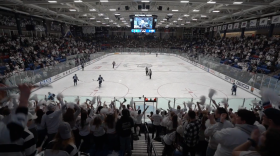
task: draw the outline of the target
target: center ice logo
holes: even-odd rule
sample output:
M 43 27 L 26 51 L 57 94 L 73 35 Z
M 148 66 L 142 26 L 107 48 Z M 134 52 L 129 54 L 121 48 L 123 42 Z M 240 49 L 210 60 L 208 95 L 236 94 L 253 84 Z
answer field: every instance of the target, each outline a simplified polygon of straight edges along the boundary
M 137 64 L 137 67 L 142 67 L 140 68 L 148 67 L 149 68 L 153 66 L 150 64 L 146 64 L 148 63 L 144 64 Z

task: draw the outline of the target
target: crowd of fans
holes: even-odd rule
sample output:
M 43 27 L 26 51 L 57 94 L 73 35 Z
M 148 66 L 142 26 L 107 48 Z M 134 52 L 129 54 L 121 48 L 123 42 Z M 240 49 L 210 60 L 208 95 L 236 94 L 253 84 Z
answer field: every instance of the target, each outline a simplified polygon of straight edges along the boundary
M 81 40 L 78 40 L 66 38 L 63 39 L 59 38 L 40 38 L 42 39 L 36 38 L 20 38 L 13 40 L 4 36 L 0 36 L 0 52 L 2 59 L 2 66 L 0 71 L 3 76 L 8 77 L 16 73 L 26 70 L 33 70 L 41 68 L 45 68 L 56 65 L 58 63 L 66 61 L 66 56 L 75 55 L 75 54 L 84 53 L 90 54 L 95 52 L 95 45 L 91 42 L 85 42 Z
M 278 38 L 268 38 L 263 35 L 258 35 L 254 37 L 247 37 L 243 38 L 237 37 L 218 39 L 201 39 L 187 44 L 186 51 L 196 57 L 201 54 L 206 57 L 210 56 L 221 59 L 221 63 L 227 64 L 250 72 L 267 74 L 275 71 L 280 68 L 280 57 L 279 53 L 280 47 L 278 46 L 280 42 Z
M 74 102 L 64 100 L 61 93 L 56 96 L 50 92 L 44 99 L 38 99 L 37 94 L 30 97 L 32 86 L 19 85 L 20 97 L 13 96 L 1 104 L 0 113 L 0 155 L 34 156 L 37 153 L 43 152 L 46 156 L 58 156 L 62 154 L 73 156 L 77 156 L 78 152 L 89 153 L 88 155 L 105 156 L 113 153 L 117 155 L 131 155 L 133 147 L 133 140 L 135 136 L 140 136 L 143 131 L 144 127 L 142 119 L 149 106 L 142 110 L 138 106 L 137 110 L 135 104 L 132 99 L 129 105 L 125 105 L 126 100 L 120 102 L 119 100 L 113 101 L 109 104 L 103 103 L 101 97 L 95 97 L 91 100 L 87 99 L 85 103 L 81 103 L 78 96 Z M 262 101 L 252 100 L 252 108 L 249 110 L 242 106 L 235 112 L 230 108 L 227 99 L 218 104 L 212 99 L 213 105 L 205 104 L 206 97 L 202 96 L 199 102 L 195 104 L 191 102 L 183 103 L 184 109 L 178 105 L 176 109 L 172 108 L 169 101 L 167 110 L 157 109 L 154 115 L 152 111 L 148 117 L 152 123 L 152 138 L 156 141 L 162 142 L 164 146 L 162 153 L 163 156 L 233 156 L 276 156 L 280 155 L 278 142 L 280 138 L 280 112 L 278 103 L 279 99 L 277 95 L 268 89 L 262 91 Z M 211 90 L 208 97 L 212 98 L 215 91 Z M 268 99 L 273 99 L 273 103 Z
M 7 15 L 1 15 L 0 13 L 0 26 L 14 27 L 18 26 L 17 25 L 15 16 Z M 20 26 L 21 28 L 25 28 L 27 24 L 28 25 L 40 25 L 40 22 L 33 20 L 25 18 L 20 18 L 21 22 Z

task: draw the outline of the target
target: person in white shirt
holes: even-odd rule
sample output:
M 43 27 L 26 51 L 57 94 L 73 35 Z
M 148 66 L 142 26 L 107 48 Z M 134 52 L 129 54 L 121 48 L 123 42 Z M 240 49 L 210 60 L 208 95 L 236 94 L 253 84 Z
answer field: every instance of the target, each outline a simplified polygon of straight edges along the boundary
M 156 115 L 155 113 L 152 117 L 149 118 L 153 121 L 153 128 L 152 137 L 154 140 L 158 140 L 159 139 L 160 141 L 159 135 L 161 126 L 160 124 L 162 120 L 162 116 L 158 113 L 160 113 L 160 111 L 158 108 L 156 111 Z M 156 134 L 155 138 L 154 138 L 154 134 L 156 130 Z
M 139 127 L 139 129 L 138 133 L 139 131 L 138 135 L 141 136 L 140 131 L 141 133 L 142 122 L 142 118 L 146 111 L 149 107 L 148 105 L 145 110 L 144 110 L 142 114 L 140 109 L 139 111 L 138 109 L 138 115 L 136 117 L 136 122 L 134 128 L 134 132 L 137 133 L 136 129 Z

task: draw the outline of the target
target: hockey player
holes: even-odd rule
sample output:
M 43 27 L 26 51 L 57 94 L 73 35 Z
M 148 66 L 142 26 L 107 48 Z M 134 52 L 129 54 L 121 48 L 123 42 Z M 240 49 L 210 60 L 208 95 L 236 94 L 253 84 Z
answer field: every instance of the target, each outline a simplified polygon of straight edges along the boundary
M 231 90 L 232 90 L 232 96 L 233 94 L 234 92 L 236 96 L 237 85 L 236 87 L 235 83 L 234 82 Z
M 150 69 L 148 74 L 150 77 L 151 80 L 152 73 L 151 69 Z
M 83 72 L 84 70 L 84 63 L 81 64 L 82 70 Z
M 74 86 L 77 85 L 77 81 L 79 81 L 79 80 L 76 74 L 73 76 L 74 84 Z
M 148 67 L 145 68 L 146 72 L 146 77 L 148 74 L 148 70 L 149 72 Z
M 101 86 L 103 80 L 104 82 L 103 76 L 102 78 L 100 74 L 97 81 L 99 81 L 99 89 Z
M 115 65 L 116 64 L 114 60 L 112 64 L 113 65 L 113 69 Z

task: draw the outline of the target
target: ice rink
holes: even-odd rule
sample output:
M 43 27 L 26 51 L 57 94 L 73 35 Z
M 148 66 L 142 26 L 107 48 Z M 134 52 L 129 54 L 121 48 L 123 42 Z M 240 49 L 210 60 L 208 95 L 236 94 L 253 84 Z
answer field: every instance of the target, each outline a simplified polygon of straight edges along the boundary
M 84 71 L 80 70 L 51 84 L 54 88 L 43 88 L 36 91 L 35 93 L 39 95 L 46 95 L 48 91 L 57 94 L 61 92 L 70 100 L 74 100 L 79 95 L 84 102 L 86 98 L 90 99 L 94 96 L 100 96 L 109 103 L 114 97 L 123 101 L 123 97 L 127 97 L 128 104 L 131 97 L 134 97 L 134 101 L 139 101 L 136 105 L 142 105 L 143 98 L 138 98 L 143 96 L 153 98 L 158 96 L 158 108 L 167 108 L 167 101 L 172 100 L 171 106 L 174 107 L 174 98 L 176 98 L 175 104 L 182 105 L 183 101 L 189 101 L 193 98 L 194 102 L 199 100 L 199 97 L 203 95 L 208 96 L 208 92 L 210 88 L 215 89 L 218 93 L 213 97 L 219 102 L 224 98 L 228 98 L 230 106 L 237 110 L 239 105 L 242 105 L 244 98 L 246 98 L 245 103 L 248 109 L 250 101 L 257 97 L 241 89 L 238 89 L 236 97 L 231 95 L 231 84 L 213 75 L 174 56 L 159 55 L 157 58 L 155 55 L 119 55 L 115 54 L 104 58 L 86 67 Z M 105 80 L 102 84 L 101 88 L 98 87 L 97 79 L 100 74 Z M 150 79 L 145 73 L 145 66 L 152 70 L 152 78 Z M 78 86 L 74 86 L 72 78 L 76 73 L 80 81 L 78 81 Z M 112 63 L 114 61 L 117 63 L 113 70 Z M 208 99 L 206 103 L 211 103 Z

